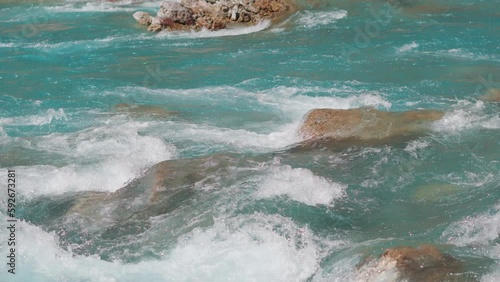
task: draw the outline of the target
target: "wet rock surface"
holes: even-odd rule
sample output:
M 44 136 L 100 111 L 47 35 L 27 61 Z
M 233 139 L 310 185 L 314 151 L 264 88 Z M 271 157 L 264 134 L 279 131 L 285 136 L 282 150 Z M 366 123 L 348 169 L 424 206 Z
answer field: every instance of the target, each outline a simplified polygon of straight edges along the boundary
M 333 141 L 358 140 L 375 142 L 395 139 L 406 136 L 417 135 L 426 131 L 430 122 L 435 121 L 444 116 L 443 112 L 432 110 L 421 110 L 402 112 L 388 112 L 367 108 L 342 110 L 334 109 L 314 109 L 307 114 L 304 122 L 299 130 L 299 134 L 306 140 L 327 139 Z
M 418 247 L 401 246 L 387 249 L 384 253 L 377 258 L 369 257 L 358 266 L 358 281 L 433 281 L 476 281 L 471 277 L 466 277 L 462 272 L 462 263 L 450 255 L 444 253 L 434 246 L 425 244 Z
M 480 97 L 480 100 L 487 102 L 500 102 L 500 88 L 490 88 L 492 89 L 488 89 L 488 90 L 485 94 Z

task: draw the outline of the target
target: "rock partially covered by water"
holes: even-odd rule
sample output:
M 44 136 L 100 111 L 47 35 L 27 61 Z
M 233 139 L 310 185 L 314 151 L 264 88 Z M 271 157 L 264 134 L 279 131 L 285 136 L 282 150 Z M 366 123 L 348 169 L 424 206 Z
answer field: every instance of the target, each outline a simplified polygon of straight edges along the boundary
M 146 116 L 166 118 L 164 117 L 170 117 L 178 113 L 174 111 L 170 111 L 158 106 L 148 105 L 138 105 L 122 103 L 113 106 L 112 110 L 119 113 L 123 114 L 127 114 L 134 117 L 141 117 Z
M 124 187 L 112 193 L 92 192 L 70 193 L 56 197 L 38 199 L 29 205 L 33 212 L 32 220 L 52 231 L 57 232 L 62 246 L 72 245 L 73 254 L 82 255 L 99 255 L 100 259 L 112 261 L 118 257 L 133 261 L 138 257 L 150 256 L 162 252 L 176 241 L 178 237 L 197 227 L 204 227 L 212 225 L 215 211 L 213 204 L 209 199 L 219 197 L 218 190 L 224 187 L 229 187 L 241 180 L 245 173 L 238 168 L 246 168 L 254 160 L 241 155 L 221 154 L 199 158 L 171 160 L 161 162 L 147 170 Z M 53 205 L 58 208 L 53 209 L 41 216 L 35 215 L 40 206 Z M 152 243 L 144 249 L 144 244 Z
M 170 30 L 197 29 L 205 28 L 211 30 L 216 30 L 225 28 L 228 24 L 237 22 L 254 24 L 264 19 L 275 19 L 285 15 L 293 11 L 293 6 L 286 0 L 181 0 L 180 2 L 164 1 L 159 10 L 156 17 L 150 18 L 149 14 L 142 12 L 135 12 L 134 17 L 140 24 L 148 26 L 148 31 L 160 31 L 165 29 Z
M 150 168 L 140 177 L 131 182 L 124 187 L 112 193 L 91 192 L 78 196 L 73 206 L 67 211 L 66 215 L 79 214 L 91 219 L 96 222 L 101 222 L 104 215 L 110 222 L 121 223 L 131 218 L 138 219 L 146 219 L 171 212 L 191 199 L 196 192 L 197 185 L 217 187 L 219 178 L 230 182 L 235 175 L 230 173 L 230 167 L 243 165 L 248 160 L 229 155 L 215 155 L 202 158 L 170 160 L 161 162 Z
M 312 140 L 325 139 L 329 141 L 339 141 L 353 140 L 369 142 L 382 142 L 403 137 L 411 137 L 423 133 L 428 127 L 430 122 L 440 119 L 445 113 L 433 110 L 421 110 L 402 112 L 388 112 L 367 108 L 356 109 L 341 110 L 335 109 L 314 109 L 307 114 L 304 122 L 299 131 L 303 138 L 307 140 Z
M 416 188 L 414 193 L 412 197 L 413 200 L 418 201 L 431 203 L 438 202 L 446 198 L 455 194 L 462 189 L 458 186 L 447 183 L 432 183 L 423 185 Z
M 463 276 L 462 263 L 451 256 L 443 253 L 435 247 L 430 245 L 423 245 L 418 248 L 403 246 L 388 249 L 381 255 L 377 258 L 369 258 L 359 266 L 358 273 L 356 281 L 383 281 L 387 280 L 422 281 L 461 281 L 468 280 Z
M 480 97 L 481 100 L 488 102 L 500 102 L 500 88 L 490 88 L 492 89 L 488 89 L 488 90 L 485 94 Z

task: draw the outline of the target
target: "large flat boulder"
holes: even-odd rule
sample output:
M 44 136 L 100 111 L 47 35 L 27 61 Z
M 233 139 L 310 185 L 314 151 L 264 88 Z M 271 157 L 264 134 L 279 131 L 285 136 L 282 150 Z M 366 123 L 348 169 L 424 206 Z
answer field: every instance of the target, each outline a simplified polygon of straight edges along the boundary
M 311 140 L 326 139 L 333 141 L 357 140 L 370 142 L 371 141 L 381 141 L 395 139 L 407 136 L 414 136 L 422 133 L 428 130 L 430 123 L 439 119 L 444 116 L 444 112 L 433 110 L 421 110 L 402 112 L 387 112 L 368 108 L 352 109 L 343 110 L 335 109 L 314 109 L 307 114 L 303 123 L 298 133 L 306 140 Z

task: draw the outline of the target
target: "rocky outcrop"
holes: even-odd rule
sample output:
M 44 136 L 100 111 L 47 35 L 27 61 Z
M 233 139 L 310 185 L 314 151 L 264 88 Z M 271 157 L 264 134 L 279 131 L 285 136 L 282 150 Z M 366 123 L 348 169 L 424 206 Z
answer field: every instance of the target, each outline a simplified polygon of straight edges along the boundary
M 457 260 L 451 256 L 443 253 L 435 247 L 430 245 L 423 245 L 418 248 L 403 246 L 388 249 L 381 255 L 377 258 L 368 258 L 359 266 L 356 281 L 385 281 L 389 280 L 418 281 L 460 281 L 467 280 L 462 271 L 462 264 Z
M 181 0 L 180 3 L 164 0 L 155 18 L 151 16 L 147 13 L 143 12 L 136 12 L 133 16 L 139 24 L 148 26 L 148 30 L 156 32 L 166 29 L 167 30 L 203 29 L 216 30 L 225 28 L 229 24 L 238 22 L 243 23 L 254 24 L 265 19 L 275 19 L 292 12 L 294 8 L 287 0 Z
M 440 119 L 445 113 L 433 110 L 421 110 L 402 112 L 386 112 L 368 108 L 366 109 L 350 109 L 346 110 L 330 109 L 314 109 L 307 114 L 304 122 L 299 130 L 299 134 L 306 140 L 328 139 L 330 141 L 336 141 L 357 140 L 369 142 L 373 141 L 382 142 L 407 136 L 414 136 L 425 132 L 428 127 L 430 122 Z

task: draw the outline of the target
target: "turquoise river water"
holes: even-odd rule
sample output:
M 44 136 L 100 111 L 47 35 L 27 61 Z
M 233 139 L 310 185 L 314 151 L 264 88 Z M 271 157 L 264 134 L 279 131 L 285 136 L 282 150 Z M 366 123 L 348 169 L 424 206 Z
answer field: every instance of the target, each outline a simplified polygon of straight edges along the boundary
M 500 281 L 500 104 L 479 99 L 485 92 L 500 88 L 500 0 L 373 1 L 323 0 L 297 2 L 298 11 L 280 23 L 262 22 L 255 26 L 236 26 L 220 31 L 149 33 L 132 18 L 134 11 L 156 12 L 161 1 L 96 1 L 62 0 L 18 1 L 0 0 L 0 165 L 1 281 L 357 281 L 356 267 L 367 255 L 378 255 L 391 246 L 431 244 L 462 262 L 465 281 Z M 306 113 L 314 108 L 342 109 L 369 107 L 387 111 L 430 109 L 445 111 L 444 117 L 433 123 L 426 135 L 407 141 L 375 146 L 320 147 L 294 150 L 301 139 L 297 131 Z M 15 276 L 7 272 L 7 168 L 16 170 L 17 259 Z M 168 185 L 176 192 L 153 207 L 144 206 L 149 178 L 148 169 L 165 160 L 170 160 Z M 136 189 L 116 201 L 106 197 L 125 185 Z

